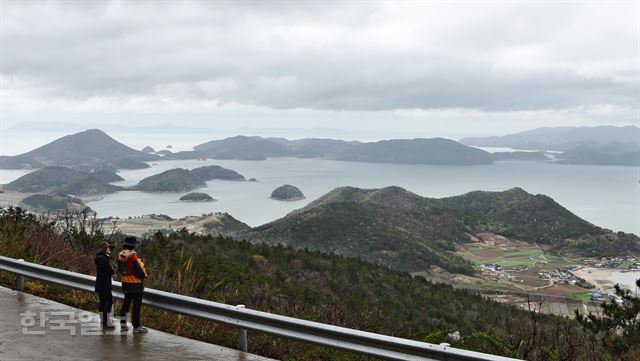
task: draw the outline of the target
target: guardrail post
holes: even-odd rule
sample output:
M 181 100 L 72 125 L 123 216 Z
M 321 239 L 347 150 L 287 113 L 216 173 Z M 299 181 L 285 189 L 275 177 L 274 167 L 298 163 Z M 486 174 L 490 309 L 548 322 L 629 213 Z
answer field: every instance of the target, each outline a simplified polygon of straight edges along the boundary
M 247 330 L 245 329 L 239 329 L 238 338 L 238 348 L 240 351 L 247 352 L 248 350 Z M 245 305 L 240 304 L 236 306 L 239 308 L 245 308 Z
M 22 275 L 17 275 L 16 291 L 17 290 L 23 292 L 24 290 L 24 276 Z M 24 259 L 19 259 L 16 261 L 20 262 L 24 262 Z

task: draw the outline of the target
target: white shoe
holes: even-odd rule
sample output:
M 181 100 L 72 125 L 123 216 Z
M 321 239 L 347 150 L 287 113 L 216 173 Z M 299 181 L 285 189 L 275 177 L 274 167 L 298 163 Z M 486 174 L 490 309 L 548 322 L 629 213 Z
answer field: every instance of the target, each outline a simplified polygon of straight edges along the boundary
M 144 327 L 133 328 L 133 333 L 136 334 L 147 333 L 148 331 L 148 329 Z

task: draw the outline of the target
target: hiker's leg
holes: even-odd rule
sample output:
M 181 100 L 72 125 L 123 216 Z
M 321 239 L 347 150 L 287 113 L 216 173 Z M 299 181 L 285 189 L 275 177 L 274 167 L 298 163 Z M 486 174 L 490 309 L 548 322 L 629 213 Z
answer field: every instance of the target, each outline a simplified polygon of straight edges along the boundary
M 140 321 L 140 317 L 143 293 L 142 292 L 132 293 L 133 301 L 132 320 L 133 326 L 134 328 L 138 328 L 141 326 Z
M 106 320 L 104 314 L 105 316 L 106 303 L 105 294 L 102 292 L 98 292 L 99 302 L 99 311 L 101 314 L 101 321 L 103 325 L 105 324 Z
M 109 291 L 110 292 L 105 292 L 104 296 L 105 302 L 104 308 L 102 310 L 102 315 L 103 325 L 109 327 L 113 326 L 111 318 L 111 310 L 113 303 L 113 298 L 111 292 Z
M 124 292 L 124 299 L 122 307 L 120 313 L 121 321 L 120 319 L 121 325 L 122 325 L 126 324 L 127 320 L 127 314 L 132 301 L 132 294 L 128 292 Z

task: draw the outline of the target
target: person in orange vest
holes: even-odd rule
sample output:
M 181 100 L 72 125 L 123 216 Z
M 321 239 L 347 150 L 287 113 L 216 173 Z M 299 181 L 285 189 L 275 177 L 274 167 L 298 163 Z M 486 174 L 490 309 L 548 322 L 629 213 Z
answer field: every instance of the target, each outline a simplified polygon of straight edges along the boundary
M 147 332 L 146 328 L 141 326 L 140 321 L 140 316 L 144 286 L 144 281 L 148 277 L 143 262 L 134 249 L 142 243 L 135 237 L 126 237 L 123 243 L 123 249 L 118 256 L 118 269 L 124 295 L 124 301 L 120 313 L 120 322 L 122 331 L 128 331 L 127 320 L 127 314 L 132 303 L 133 303 L 132 317 L 133 331 L 134 334 Z

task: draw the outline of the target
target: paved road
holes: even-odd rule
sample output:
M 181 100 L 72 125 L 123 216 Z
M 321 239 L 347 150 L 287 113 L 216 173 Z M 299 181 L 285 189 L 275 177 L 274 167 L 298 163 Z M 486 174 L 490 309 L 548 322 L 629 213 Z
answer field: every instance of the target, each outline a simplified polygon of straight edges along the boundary
M 124 361 L 128 359 L 137 360 L 189 360 L 260 361 L 269 359 L 241 352 L 235 350 L 150 329 L 148 334 L 133 335 L 131 329 L 126 333 L 121 333 L 117 327 L 115 331 L 104 333 L 99 330 L 99 320 L 97 315 L 46 299 L 0 287 L 0 360 L 86 360 L 91 359 Z M 45 334 L 24 334 L 27 332 Z

